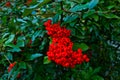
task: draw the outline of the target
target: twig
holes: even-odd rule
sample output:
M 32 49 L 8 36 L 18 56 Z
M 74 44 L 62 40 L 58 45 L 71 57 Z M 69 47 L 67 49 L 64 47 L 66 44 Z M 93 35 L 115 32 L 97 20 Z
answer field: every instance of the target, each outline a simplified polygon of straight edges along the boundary
M 8 59 L 6 55 L 4 55 L 4 56 L 11 65 L 11 63 L 9 59 Z

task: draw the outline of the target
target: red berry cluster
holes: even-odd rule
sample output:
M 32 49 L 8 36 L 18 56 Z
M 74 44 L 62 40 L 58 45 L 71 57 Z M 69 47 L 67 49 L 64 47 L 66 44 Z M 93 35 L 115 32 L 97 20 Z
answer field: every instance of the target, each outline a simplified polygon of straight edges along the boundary
M 12 63 L 11 63 L 8 68 L 8 72 L 10 72 L 16 64 L 16 62 Z M 20 78 L 21 76 L 20 72 L 17 76 L 17 78 Z
M 80 48 L 76 51 L 74 51 L 72 50 L 73 44 L 74 43 L 70 40 L 69 35 L 70 37 L 70 30 L 68 30 L 64 27 L 61 27 L 59 23 L 54 24 L 53 25 L 51 20 L 50 20 L 48 20 L 48 21 L 44 23 L 44 25 L 47 31 L 48 31 L 47 34 L 52 38 L 52 42 L 49 47 L 49 49 L 47 53 L 48 59 L 53 61 L 58 64 L 63 66 L 64 67 L 71 67 L 71 68 L 75 67 L 76 64 L 80 64 L 85 61 L 85 62 L 89 62 L 89 59 L 86 54 L 82 54 L 82 50 Z
M 15 66 L 16 62 L 12 63 L 11 63 L 8 68 L 8 72 L 10 72 L 14 66 Z

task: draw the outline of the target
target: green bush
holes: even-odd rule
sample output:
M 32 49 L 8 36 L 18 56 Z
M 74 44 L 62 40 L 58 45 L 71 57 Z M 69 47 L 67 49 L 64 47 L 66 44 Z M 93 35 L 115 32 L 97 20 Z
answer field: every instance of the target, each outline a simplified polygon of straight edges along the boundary
M 119 80 L 120 78 L 120 68 L 119 70 L 120 64 L 120 55 L 117 51 L 119 50 L 120 32 L 120 1 L 118 0 L 90 0 L 12 0 L 8 1 L 4 0 L 0 2 L 0 80 Z M 74 44 L 73 49 L 76 50 L 80 47 L 83 51 L 83 54 L 86 53 L 90 59 L 89 63 L 84 62 L 83 64 L 78 65 L 74 68 L 66 68 L 56 64 L 52 61 L 48 60 L 48 58 L 46 54 L 48 50 L 51 40 L 45 28 L 44 22 L 50 19 L 55 23 L 60 22 L 60 25 L 71 31 L 70 39 Z M 14 63 L 17 64 L 11 66 L 9 65 Z M 11 67 L 10 71 L 7 70 Z M 110 42 L 110 44 L 107 43 Z

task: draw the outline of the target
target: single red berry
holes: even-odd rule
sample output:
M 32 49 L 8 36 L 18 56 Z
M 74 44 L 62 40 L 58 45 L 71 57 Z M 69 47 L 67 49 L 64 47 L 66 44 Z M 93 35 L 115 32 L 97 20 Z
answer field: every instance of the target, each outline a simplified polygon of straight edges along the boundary
M 83 56 L 84 61 L 87 57 L 86 53 L 84 56 L 83 54 Z
M 8 7 L 12 6 L 10 5 L 12 4 L 8 1 L 9 2 L 6 2 L 5 6 Z
M 13 67 L 14 66 L 12 62 L 9 66 L 9 67 Z
M 20 78 L 21 76 L 20 72 L 17 76 L 17 78 Z
M 12 64 L 15 65 L 17 63 L 15 62 Z
M 85 61 L 88 62 L 91 60 L 88 58 L 86 58 Z
M 8 72 L 12 71 L 11 70 L 10 66 L 8 69 Z
M 15 66 L 16 62 L 12 63 L 11 63 L 8 68 L 8 72 L 10 72 L 13 67 Z
M 26 4 L 29 5 L 32 1 L 33 0 L 27 0 Z

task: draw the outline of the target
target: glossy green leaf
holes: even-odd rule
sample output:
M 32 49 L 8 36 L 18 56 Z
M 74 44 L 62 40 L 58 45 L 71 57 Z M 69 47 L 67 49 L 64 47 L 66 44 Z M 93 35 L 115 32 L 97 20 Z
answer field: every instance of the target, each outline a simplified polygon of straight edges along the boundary
M 11 34 L 8 39 L 5 43 L 6 44 L 11 43 L 13 40 L 15 36 L 14 34 Z
M 86 17 L 89 17 L 95 13 L 95 10 L 89 10 L 89 11 L 84 14 L 83 15 L 84 20 Z
M 105 79 L 97 75 L 94 75 L 92 78 L 92 80 L 103 80 Z
M 89 9 L 92 9 L 93 8 L 98 4 L 99 0 L 91 0 L 91 2 L 89 4 Z
M 69 15 L 71 16 L 66 16 L 64 19 L 65 22 L 68 23 L 69 23 L 75 20 L 80 16 L 76 15 Z
M 120 17 L 114 14 L 102 14 L 102 16 L 104 16 L 106 18 L 110 19 L 115 18 L 120 19 Z
M 99 67 L 97 68 L 95 68 L 93 73 L 95 74 L 99 72 L 101 68 Z
M 20 18 L 17 18 L 17 20 L 18 22 L 27 23 L 26 21 Z
M 42 30 L 38 30 L 40 31 L 36 31 L 32 36 L 32 41 L 33 41 L 40 35 L 42 35 Z
M 48 56 L 45 56 L 44 59 L 43 64 L 48 64 L 52 61 L 48 60 Z
M 69 10 L 73 12 L 80 11 L 87 9 L 89 5 L 87 2 L 86 4 L 82 5 L 84 4 L 79 4 Z
M 88 50 L 90 48 L 84 43 L 74 43 L 73 48 L 73 50 L 78 50 L 76 49 L 80 48 L 84 51 Z
M 9 60 L 13 60 L 13 55 L 11 53 L 7 53 L 6 55 Z
M 20 62 L 19 65 L 19 69 L 26 69 L 27 67 L 25 62 Z
M 20 47 L 24 47 L 25 45 L 24 41 L 22 40 L 18 40 L 16 46 Z
M 44 5 L 50 2 L 52 0 L 44 0 L 44 1 L 39 3 L 33 7 L 31 7 L 27 9 L 24 10 L 23 16 L 26 16 L 32 13 L 32 11 L 36 9 L 37 8 L 39 8 Z
M 57 23 L 59 19 L 59 14 L 56 14 L 53 18 L 52 22 L 53 20 L 53 23 Z
M 5 34 L 1 37 L 3 38 L 7 37 L 9 34 L 10 33 L 3 33 Z
M 10 47 L 13 48 L 9 51 L 14 52 L 18 52 L 22 50 L 17 46 L 11 43 L 3 45 L 6 47 Z
M 33 60 L 39 57 L 43 56 L 43 54 L 39 53 L 34 53 L 36 54 L 32 54 L 30 57 L 30 60 Z
M 99 16 L 94 14 L 95 15 L 90 16 L 96 21 L 100 20 L 99 19 Z

